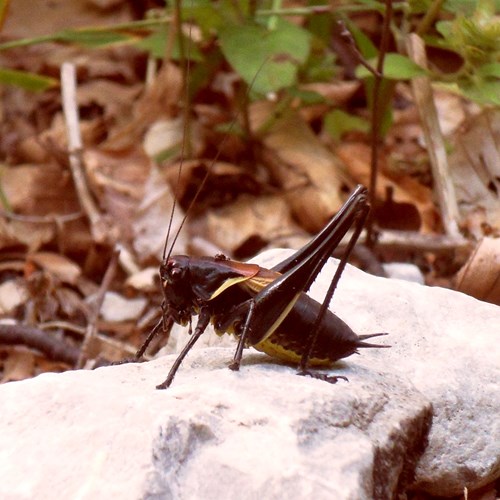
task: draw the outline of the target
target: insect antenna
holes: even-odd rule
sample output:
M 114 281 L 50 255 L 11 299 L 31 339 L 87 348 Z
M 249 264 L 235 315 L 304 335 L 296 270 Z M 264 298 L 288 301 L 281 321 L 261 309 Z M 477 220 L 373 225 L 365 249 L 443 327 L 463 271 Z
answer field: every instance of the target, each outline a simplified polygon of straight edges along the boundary
M 232 119 L 226 132 L 215 155 L 208 166 L 202 180 L 188 206 L 167 253 L 166 252 L 167 247 L 176 206 L 178 193 L 182 170 L 184 157 L 188 139 L 188 118 L 186 113 L 184 119 L 184 130 L 181 148 L 181 160 L 178 167 L 176 184 L 174 192 L 174 200 L 172 206 L 162 257 L 163 262 L 168 260 L 172 253 L 175 244 L 181 231 L 184 226 L 189 215 L 208 179 L 223 150 L 225 144 L 233 130 L 242 111 L 238 111 Z M 186 79 L 185 90 L 185 107 L 189 112 L 189 91 L 187 83 L 190 72 L 191 32 L 191 26 L 189 26 L 189 40 L 186 64 L 186 70 L 185 75 Z M 268 56 L 262 63 L 246 90 L 244 99 L 247 101 L 252 88 L 262 69 L 270 59 Z
M 185 107 L 183 123 L 183 130 L 180 155 L 181 159 L 179 163 L 177 174 L 177 179 L 174 190 L 172 207 L 170 213 L 166 237 L 162 254 L 162 260 L 166 261 L 170 256 L 174 246 L 183 227 L 190 209 L 190 205 L 177 230 L 167 255 L 166 253 L 174 216 L 177 205 L 177 199 L 183 164 L 189 138 L 189 123 L 188 118 L 190 100 L 188 83 L 190 75 L 191 67 L 192 33 L 192 27 L 189 23 L 188 32 L 188 41 L 187 50 L 185 50 L 184 41 L 182 34 L 182 25 L 181 2 L 177 0 L 174 7 L 175 18 L 175 22 L 177 26 L 177 40 L 179 48 L 181 62 L 184 61 L 183 68 L 183 77 L 184 103 Z M 196 193 L 195 198 L 197 197 L 198 193 Z

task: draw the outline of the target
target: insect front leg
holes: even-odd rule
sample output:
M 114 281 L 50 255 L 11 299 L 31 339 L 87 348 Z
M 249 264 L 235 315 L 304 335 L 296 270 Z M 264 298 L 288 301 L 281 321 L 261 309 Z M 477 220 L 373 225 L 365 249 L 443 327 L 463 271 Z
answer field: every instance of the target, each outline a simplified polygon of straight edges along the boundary
M 238 336 L 238 343 L 232 363 L 228 366 L 231 370 L 238 371 L 241 363 L 242 353 L 249 335 L 250 327 L 252 318 L 255 308 L 255 303 L 253 299 L 249 299 L 232 308 L 229 312 L 216 319 L 215 324 L 217 330 L 225 332 L 231 328 L 237 330 L 243 319 L 245 321 L 243 328 L 240 333 L 236 331 L 236 335 Z
M 194 333 L 173 364 L 165 381 L 155 387 L 158 389 L 167 389 L 171 384 L 177 371 L 188 352 L 189 352 L 196 342 L 206 329 L 210 320 L 210 312 L 207 307 L 203 307 L 200 311 L 197 324 Z

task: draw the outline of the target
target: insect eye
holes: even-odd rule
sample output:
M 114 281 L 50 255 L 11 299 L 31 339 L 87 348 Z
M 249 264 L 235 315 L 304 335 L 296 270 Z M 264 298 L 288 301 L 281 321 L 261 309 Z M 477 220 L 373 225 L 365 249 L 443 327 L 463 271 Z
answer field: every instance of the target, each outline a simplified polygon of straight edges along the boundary
M 174 268 L 170 269 L 170 273 L 169 274 L 172 279 L 174 279 L 182 275 L 182 271 L 181 269 L 177 267 L 172 267 Z

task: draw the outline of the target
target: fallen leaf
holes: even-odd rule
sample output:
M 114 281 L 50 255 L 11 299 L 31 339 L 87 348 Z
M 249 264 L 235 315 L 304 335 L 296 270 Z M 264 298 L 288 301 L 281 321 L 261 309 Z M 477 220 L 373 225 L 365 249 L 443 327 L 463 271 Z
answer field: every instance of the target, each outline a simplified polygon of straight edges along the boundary
M 411 178 L 407 176 L 398 177 L 396 181 L 392 179 L 380 172 L 377 178 L 377 189 L 376 196 L 378 200 L 384 200 L 388 189 L 392 190 L 392 199 L 395 203 L 414 205 L 418 211 L 421 220 L 420 231 L 426 233 L 433 232 L 436 228 L 436 223 L 437 219 L 435 206 L 432 200 L 432 192 L 427 188 Z M 363 143 L 343 143 L 338 145 L 336 152 L 346 165 L 349 174 L 359 183 L 369 187 L 370 179 L 370 147 Z
M 210 211 L 203 217 L 196 221 L 191 221 L 190 231 L 198 236 L 204 236 L 224 251 L 233 256 L 240 258 L 255 254 L 274 240 L 301 231 L 292 220 L 287 202 L 280 196 L 263 196 L 255 197 L 244 195 L 238 198 L 234 203 Z
M 159 274 L 158 267 L 148 267 L 141 270 L 128 277 L 125 283 L 126 286 L 134 288 L 136 290 L 146 291 L 148 292 L 157 290 L 155 281 Z
M 50 252 L 36 252 L 28 256 L 28 260 L 33 261 L 36 265 L 54 275 L 61 281 L 75 286 L 82 273 L 81 268 L 73 261 L 63 255 Z
M 453 140 L 453 151 L 450 156 L 449 161 L 452 177 L 461 214 L 467 225 L 467 218 L 478 212 L 484 216 L 484 223 L 500 231 L 500 110 L 487 110 L 468 122 L 455 136 Z M 475 234 L 476 238 L 483 235 Z
M 304 228 L 312 232 L 322 229 L 324 225 L 338 210 L 342 204 L 342 187 L 349 184 L 344 165 L 332 152 L 325 147 L 304 120 L 291 109 L 283 111 L 282 116 L 272 117 L 275 110 L 271 103 L 259 102 L 251 107 L 251 121 L 254 132 L 258 134 L 259 128 L 270 120 L 269 129 L 262 137 L 266 150 L 263 155 L 274 177 L 283 190 L 295 216 Z
M 494 238 L 484 237 L 478 244 L 466 263 L 459 272 L 456 279 L 456 289 L 462 292 L 481 300 L 500 305 L 500 238 Z
M 8 357 L 3 364 L 3 373 L 0 379 L 0 383 L 23 380 L 32 377 L 34 374 L 35 360 L 35 354 L 26 349 L 11 349 Z
M 174 198 L 169 186 L 156 167 L 152 167 L 144 188 L 144 196 L 135 214 L 132 224 L 133 234 L 133 246 L 139 261 L 144 262 L 151 258 L 160 259 L 163 251 L 170 215 L 172 211 Z M 172 223 L 170 230 L 170 241 L 178 232 L 183 219 L 183 214 L 181 209 L 178 205 L 173 214 Z M 186 243 L 185 231 L 181 231 L 176 241 L 174 253 L 185 253 Z
M 145 298 L 138 298 L 128 299 L 114 292 L 106 292 L 100 312 L 101 317 L 106 321 L 123 322 L 121 321 L 137 320 L 146 306 L 147 302 Z

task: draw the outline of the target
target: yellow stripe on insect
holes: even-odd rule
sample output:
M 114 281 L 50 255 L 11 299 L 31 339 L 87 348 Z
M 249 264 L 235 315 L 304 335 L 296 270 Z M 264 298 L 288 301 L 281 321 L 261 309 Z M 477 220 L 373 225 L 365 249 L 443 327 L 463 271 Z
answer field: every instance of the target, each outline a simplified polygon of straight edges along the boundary
M 259 344 L 268 339 L 281 324 L 293 307 L 299 298 L 302 292 L 298 292 L 294 297 L 284 309 L 276 320 L 266 333 L 264 338 Z
M 220 287 L 214 291 L 209 300 L 213 300 L 215 298 L 223 292 L 232 286 L 245 281 L 249 280 L 253 276 L 237 276 L 239 277 L 230 278 L 226 279 Z
M 255 349 L 270 356 L 284 361 L 290 363 L 300 363 L 302 354 L 289 349 L 282 345 L 272 342 L 267 338 L 253 346 Z M 329 367 L 334 363 L 329 359 L 323 359 L 312 357 L 309 360 L 310 365 L 318 367 L 319 366 Z

